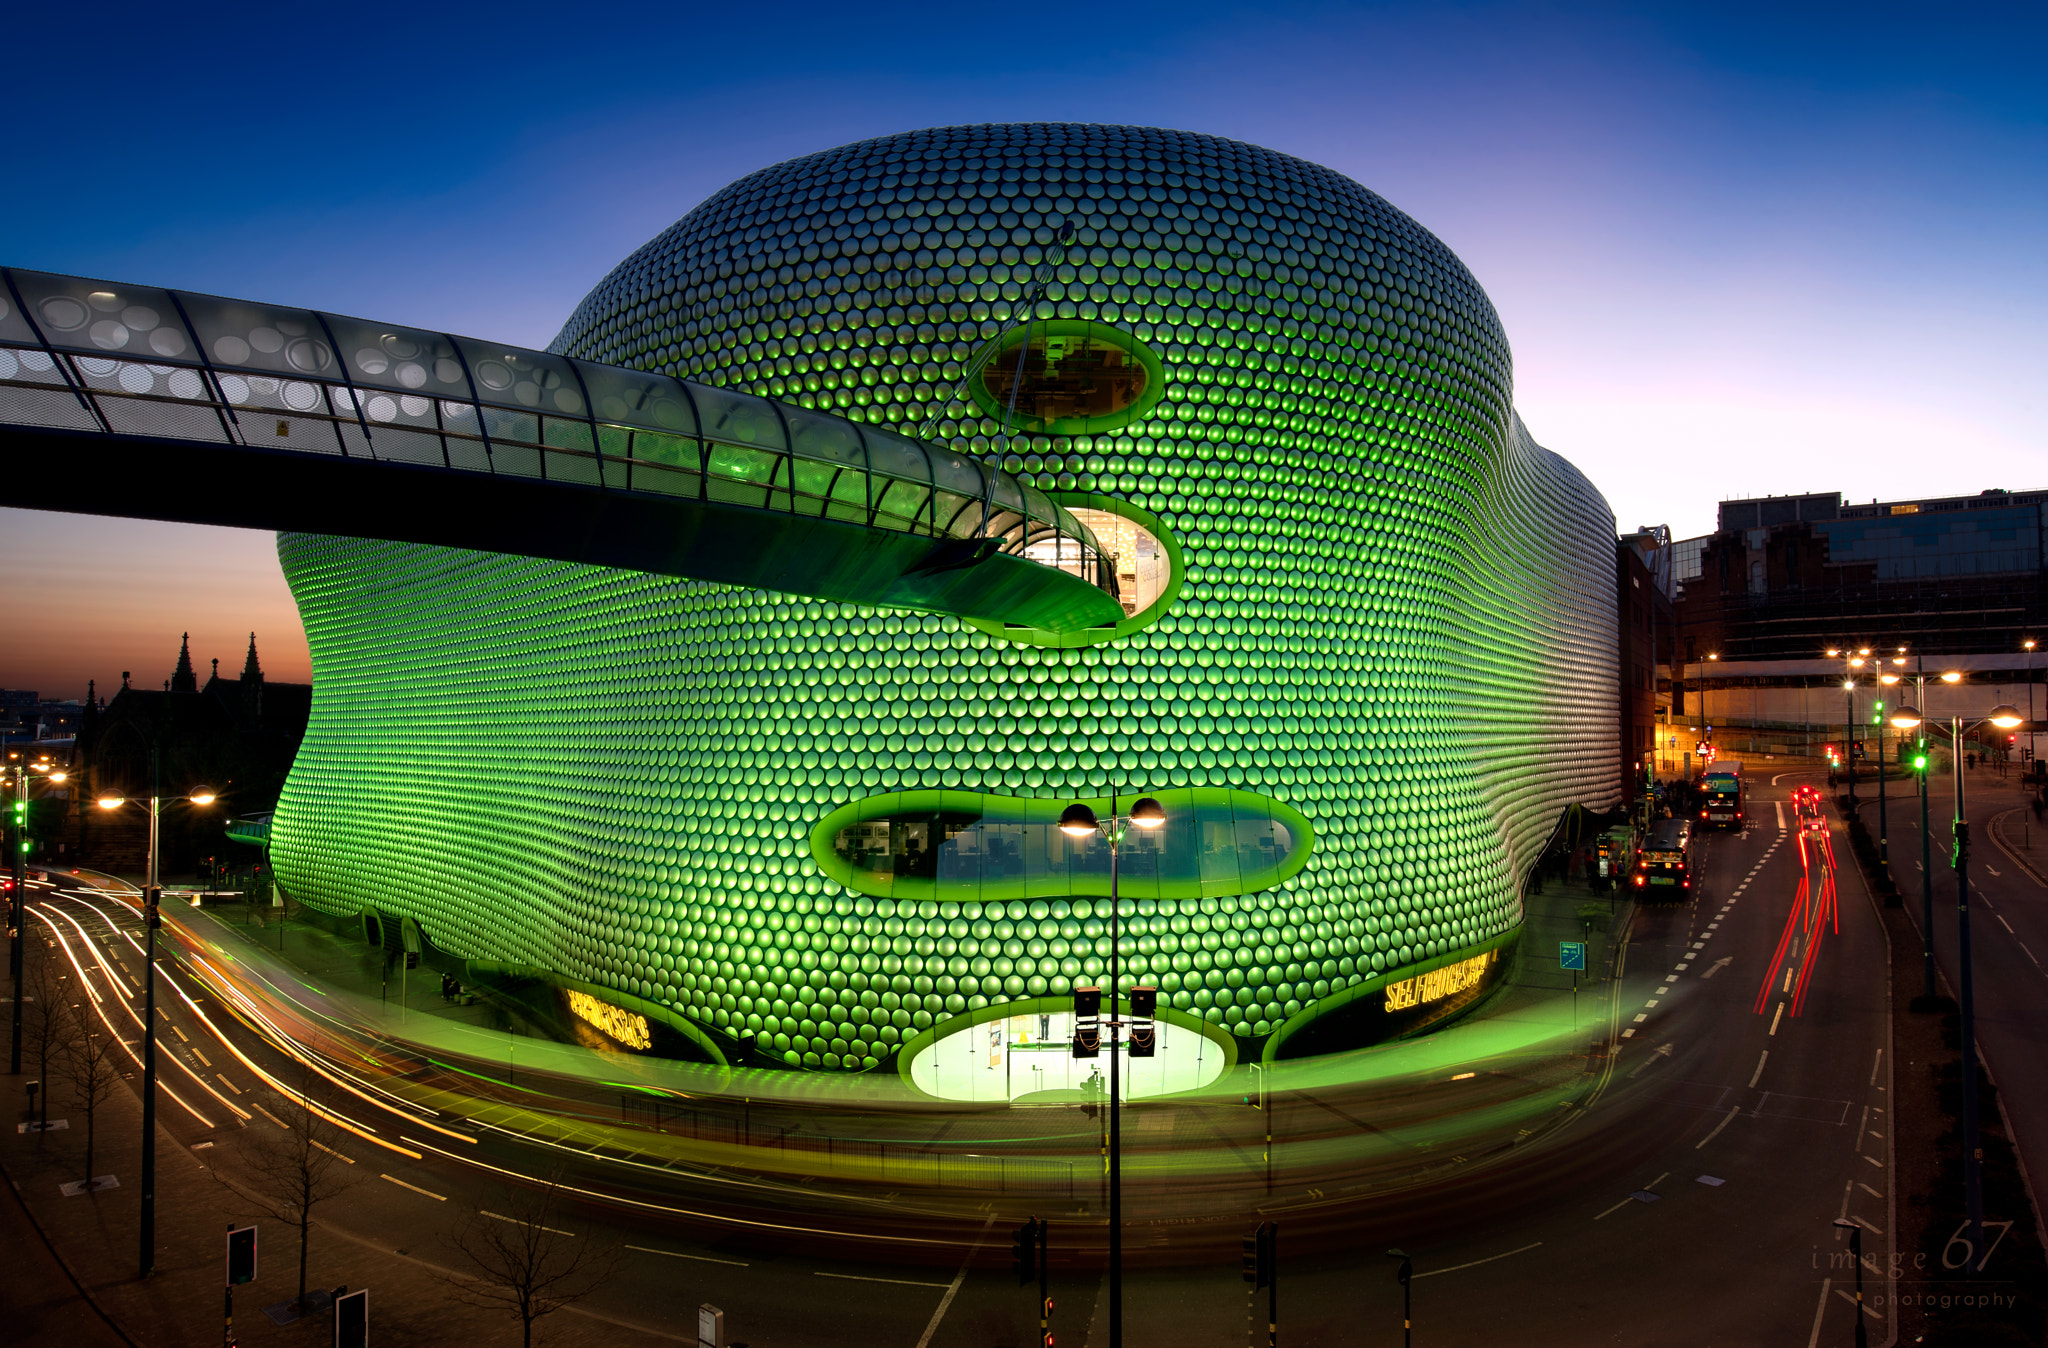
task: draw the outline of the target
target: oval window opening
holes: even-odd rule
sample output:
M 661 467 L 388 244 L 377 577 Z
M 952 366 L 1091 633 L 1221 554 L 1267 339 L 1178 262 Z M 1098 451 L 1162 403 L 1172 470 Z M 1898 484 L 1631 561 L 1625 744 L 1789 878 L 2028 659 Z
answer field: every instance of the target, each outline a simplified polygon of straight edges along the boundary
M 912 1054 L 907 1074 L 916 1088 L 940 1099 L 1031 1104 L 1103 1103 L 1107 1100 L 1108 1045 L 1097 1059 L 1076 1060 L 1072 1055 L 1073 1013 L 1047 1000 L 1015 1008 L 1017 1013 L 954 1028 Z M 1155 1056 L 1130 1058 L 1127 1044 L 1117 1045 L 1122 1102 L 1196 1090 L 1214 1083 L 1231 1064 L 1231 1053 L 1224 1045 L 1178 1017 L 1156 1021 Z
M 1110 562 L 1116 585 L 1116 596 L 1127 618 L 1150 609 L 1167 589 L 1173 573 L 1165 545 L 1139 521 L 1096 509 L 1070 507 L 1070 513 L 1091 531 Z M 1062 549 L 1051 536 L 1027 546 L 1024 554 L 1033 561 L 1067 571 L 1095 583 L 1094 558 L 1083 559 L 1070 543 Z
M 1118 428 L 1148 412 L 1162 394 L 1163 369 L 1158 359 L 1133 336 L 1108 325 L 1085 320 L 1053 320 L 1033 323 L 1002 338 L 1002 344 L 970 383 L 968 391 L 985 415 L 1015 431 L 1060 434 L 1096 433 Z

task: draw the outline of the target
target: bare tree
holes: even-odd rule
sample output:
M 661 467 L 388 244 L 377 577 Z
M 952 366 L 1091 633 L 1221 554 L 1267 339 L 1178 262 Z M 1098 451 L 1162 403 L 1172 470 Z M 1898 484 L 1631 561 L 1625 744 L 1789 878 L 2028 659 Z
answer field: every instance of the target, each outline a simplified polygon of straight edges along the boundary
M 68 975 L 50 953 L 55 944 L 45 938 L 39 951 L 35 941 L 24 947 L 23 1008 L 24 1036 L 32 1054 L 42 1089 L 39 1099 L 38 1129 L 47 1128 L 53 1062 L 61 1066 L 66 1028 L 70 1021 L 68 998 Z
M 298 1302 L 303 1309 L 306 1293 L 310 1228 L 317 1208 L 355 1185 L 359 1177 L 352 1162 L 338 1148 L 349 1136 L 323 1115 L 321 1101 L 302 1085 L 301 1094 L 280 1093 L 276 1115 L 285 1127 L 253 1129 L 242 1155 L 252 1190 L 243 1192 L 264 1214 L 297 1230 L 299 1239 Z
M 70 1014 L 62 1057 L 74 1099 L 83 1112 L 86 1125 L 86 1140 L 83 1178 L 89 1190 L 93 1179 L 97 1108 L 110 1097 L 117 1083 L 119 1071 L 117 1055 L 122 1051 L 113 1035 L 91 1027 L 92 1021 L 83 1007 L 66 1007 Z
M 559 1171 L 537 1188 L 506 1187 L 492 1209 L 477 1209 L 451 1239 L 462 1265 L 444 1280 L 467 1304 L 507 1312 L 521 1323 L 525 1348 L 532 1348 L 535 1323 L 591 1294 L 613 1275 L 621 1247 L 567 1230 Z

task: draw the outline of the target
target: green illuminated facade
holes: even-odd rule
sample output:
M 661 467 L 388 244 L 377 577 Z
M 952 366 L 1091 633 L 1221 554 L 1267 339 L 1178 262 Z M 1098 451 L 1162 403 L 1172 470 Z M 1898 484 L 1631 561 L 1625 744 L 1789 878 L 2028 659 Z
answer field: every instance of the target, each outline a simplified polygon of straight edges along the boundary
M 779 398 L 923 437 L 1013 471 L 1092 523 L 1129 525 L 1131 572 L 1158 571 L 1119 623 L 1065 634 L 503 555 L 294 533 L 279 548 L 314 650 L 315 712 L 272 832 L 280 879 L 316 907 L 411 914 L 447 950 L 626 993 L 798 1066 L 860 1071 L 947 1018 L 1097 980 L 1105 968 L 1105 858 L 1046 827 L 1065 801 L 1156 793 L 1183 827 L 1125 861 L 1125 976 L 1235 1036 L 1271 1042 L 1350 994 L 1497 947 L 1519 927 L 1518 885 L 1565 806 L 1619 803 L 1613 517 L 1584 476 L 1531 439 L 1512 410 L 1510 352 L 1490 302 L 1444 245 L 1374 194 L 1321 167 L 1233 141 L 1143 128 L 1037 124 L 936 129 L 864 142 L 771 167 L 725 188 L 622 264 L 578 307 L 555 350 Z

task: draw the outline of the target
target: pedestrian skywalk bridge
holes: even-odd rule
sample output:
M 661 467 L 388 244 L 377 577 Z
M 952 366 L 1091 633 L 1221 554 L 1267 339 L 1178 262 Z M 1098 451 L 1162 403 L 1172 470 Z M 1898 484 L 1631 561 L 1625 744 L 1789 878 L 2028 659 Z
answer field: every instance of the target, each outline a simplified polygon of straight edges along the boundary
M 1114 567 L 1086 526 L 1041 493 L 977 460 L 870 425 L 681 379 L 466 338 L 311 311 L 15 269 L 0 272 L 0 505 L 440 544 L 621 567 L 833 599 L 942 612 L 1064 632 L 1120 621 Z

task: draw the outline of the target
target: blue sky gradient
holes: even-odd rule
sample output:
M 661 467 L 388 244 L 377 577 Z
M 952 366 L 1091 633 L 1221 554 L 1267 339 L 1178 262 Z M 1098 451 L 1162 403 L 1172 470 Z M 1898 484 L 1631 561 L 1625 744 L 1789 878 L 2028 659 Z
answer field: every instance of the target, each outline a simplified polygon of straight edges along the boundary
M 2048 236 L 2048 22 L 2039 6 L 1979 5 L 1965 15 L 1901 6 L 1459 4 L 1238 6 L 1199 4 L 1070 8 L 542 6 L 169 9 L 39 6 L 12 18 L 16 107 L 7 153 L 10 208 L 0 214 L 0 260 L 16 265 L 306 305 L 542 346 L 606 270 L 726 181 L 768 163 L 872 135 L 949 122 L 1051 119 L 1152 123 L 1242 138 L 1330 165 L 1382 194 L 1457 250 L 1498 305 L 1516 356 L 1518 404 L 1535 435 L 1589 472 L 1627 527 L 1665 521 L 1681 536 L 1707 531 L 1722 496 L 1837 489 L 1862 500 L 2047 485 L 2043 245 Z M 178 631 L 276 631 L 277 665 L 305 676 L 304 648 L 264 537 L 0 511 L 0 587 L 15 615 L 50 635 L 0 654 L 0 684 L 77 694 L 119 648 L 153 660 Z

